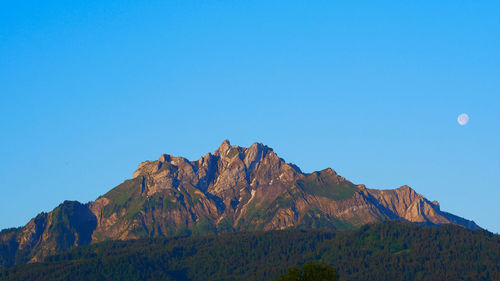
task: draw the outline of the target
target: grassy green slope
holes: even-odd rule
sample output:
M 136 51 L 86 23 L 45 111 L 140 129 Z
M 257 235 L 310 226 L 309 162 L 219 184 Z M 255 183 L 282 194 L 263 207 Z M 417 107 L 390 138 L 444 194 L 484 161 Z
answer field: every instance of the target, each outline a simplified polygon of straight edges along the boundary
M 337 181 L 337 177 L 330 172 L 331 170 L 327 169 L 319 172 L 313 173 L 309 175 L 305 178 L 303 180 L 299 180 L 297 183 L 303 191 L 307 193 L 312 195 L 324 197 L 334 200 L 341 200 L 351 198 L 358 189 L 355 185 L 348 181 Z

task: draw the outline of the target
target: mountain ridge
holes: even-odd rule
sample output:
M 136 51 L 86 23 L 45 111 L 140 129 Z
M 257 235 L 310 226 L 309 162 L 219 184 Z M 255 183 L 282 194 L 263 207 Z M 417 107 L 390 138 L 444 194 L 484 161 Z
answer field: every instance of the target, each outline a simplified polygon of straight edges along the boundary
M 212 153 L 208 153 L 193 162 L 183 157 L 162 154 L 158 160 L 141 162 L 132 177 L 93 201 L 85 204 L 74 201 L 66 201 L 48 213 L 41 213 L 23 227 L 0 234 L 0 265 L 7 266 L 26 261 L 34 262 L 72 247 L 109 240 L 124 240 L 142 238 L 244 231 L 267 230 L 294 228 L 314 228 L 353 229 L 368 223 L 387 220 L 404 220 L 420 224 L 458 224 L 472 229 L 480 228 L 473 222 L 442 211 L 436 201 L 431 202 L 408 186 L 385 190 L 372 189 L 350 182 L 330 168 L 310 173 L 304 173 L 295 165 L 284 161 L 271 148 L 257 142 L 248 147 L 232 146 L 227 139 Z

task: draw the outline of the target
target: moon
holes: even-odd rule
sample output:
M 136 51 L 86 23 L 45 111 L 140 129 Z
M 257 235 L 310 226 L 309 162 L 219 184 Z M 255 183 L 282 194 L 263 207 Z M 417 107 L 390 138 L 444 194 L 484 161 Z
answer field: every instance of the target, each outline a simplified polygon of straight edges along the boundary
M 466 125 L 469 121 L 469 116 L 465 113 L 463 113 L 458 116 L 457 121 L 458 122 L 460 126 L 462 126 Z

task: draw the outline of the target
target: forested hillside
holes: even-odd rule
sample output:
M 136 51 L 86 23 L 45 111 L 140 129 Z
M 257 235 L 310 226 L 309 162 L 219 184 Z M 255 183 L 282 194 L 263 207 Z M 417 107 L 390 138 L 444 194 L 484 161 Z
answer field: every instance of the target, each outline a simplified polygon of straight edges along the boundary
M 321 260 L 336 267 L 342 280 L 500 280 L 500 237 L 483 230 L 471 230 L 456 225 L 424 226 L 401 222 L 385 222 L 368 225 L 352 231 L 308 230 L 296 229 L 277 231 L 169 238 L 146 239 L 123 241 L 111 241 L 76 248 L 70 251 L 46 258 L 43 262 L 16 266 L 0 273 L 0 280 L 271 280 L 276 278 L 288 268 L 308 261 Z

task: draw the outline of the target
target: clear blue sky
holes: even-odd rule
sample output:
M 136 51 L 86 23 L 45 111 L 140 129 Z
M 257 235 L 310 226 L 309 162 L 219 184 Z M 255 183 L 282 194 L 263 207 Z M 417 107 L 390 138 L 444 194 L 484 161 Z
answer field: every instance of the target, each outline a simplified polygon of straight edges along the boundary
M 298 165 L 307 172 L 330 167 L 353 182 L 366 184 L 369 188 L 394 188 L 407 184 L 431 200 L 440 201 L 442 209 L 472 220 L 491 231 L 500 233 L 500 1 L 230 1 L 87 1 L 2 1 L 0 12 L 0 228 L 21 226 L 41 211 L 49 211 L 66 199 L 89 202 L 129 177 L 141 161 L 157 159 L 162 153 L 181 155 L 193 160 L 216 148 L 226 137 L 234 144 L 247 146 L 256 141 L 270 145 L 283 158 Z M 463 111 L 471 116 L 469 124 L 461 128 L 455 119 Z

